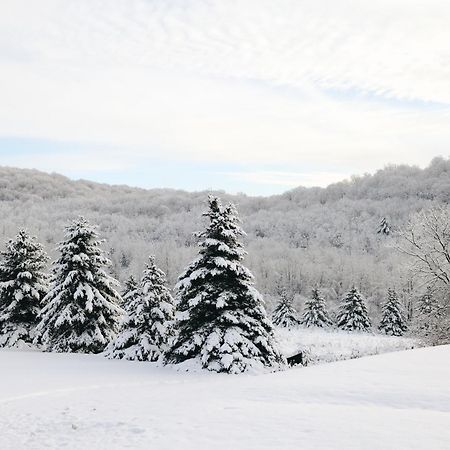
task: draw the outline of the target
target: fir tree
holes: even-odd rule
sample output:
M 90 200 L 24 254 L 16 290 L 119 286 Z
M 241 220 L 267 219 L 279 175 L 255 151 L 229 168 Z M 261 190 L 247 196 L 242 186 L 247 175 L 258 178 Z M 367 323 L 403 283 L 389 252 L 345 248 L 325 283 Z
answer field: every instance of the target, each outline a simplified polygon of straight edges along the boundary
M 169 290 L 166 286 L 165 273 L 156 266 L 154 257 L 151 258 L 144 271 L 139 291 L 130 291 L 130 300 L 125 307 L 127 313 L 120 332 L 107 350 L 105 356 L 111 358 L 144 361 L 157 361 L 168 348 L 174 335 L 174 302 Z
M 234 205 L 223 206 L 218 198 L 209 196 L 209 211 L 205 214 L 210 222 L 205 231 L 197 235 L 201 239 L 199 255 L 181 276 L 176 287 L 177 297 L 177 319 L 178 334 L 172 347 L 166 355 L 166 363 L 180 363 L 190 360 L 198 360 L 203 368 L 216 372 L 239 373 L 255 368 L 278 368 L 286 362 L 276 347 L 272 325 L 266 313 L 261 295 L 253 286 L 253 277 L 249 270 L 243 266 L 242 261 L 246 253 L 239 239 L 244 233 L 239 226 L 239 220 Z
M 42 301 L 46 294 L 48 277 L 43 271 L 46 265 L 48 258 L 41 245 L 24 230 L 20 230 L 15 240 L 10 240 L 5 251 L 1 253 L 2 261 L 0 265 L 0 347 L 11 347 L 18 346 L 22 342 L 31 345 L 34 335 L 34 330 L 38 322 L 38 316 L 42 307 Z
M 131 274 L 124 284 L 124 288 L 122 294 L 122 306 L 127 313 L 128 311 L 127 305 L 131 304 L 139 295 L 139 285 L 134 276 Z
M 366 306 L 363 298 L 357 289 L 354 286 L 347 294 L 345 298 L 343 299 L 337 319 L 338 327 L 344 330 L 353 331 L 367 331 L 371 328 L 371 323 L 368 315 Z
M 313 326 L 318 327 L 324 327 L 331 326 L 332 322 L 326 310 L 325 300 L 322 298 L 318 289 L 312 289 L 312 298 L 305 302 L 305 310 L 302 319 L 301 323 L 306 326 L 309 327 Z
M 382 234 L 387 236 L 390 235 L 391 229 L 386 218 L 383 218 L 380 225 L 378 230 L 378 234 Z
M 402 336 L 407 328 L 406 324 L 406 320 L 403 313 L 401 305 L 396 292 L 392 289 L 388 289 L 388 298 L 386 302 L 382 308 L 382 318 L 381 322 L 379 326 L 379 330 L 387 334 L 395 336 Z
M 281 289 L 279 296 L 279 301 L 272 315 L 272 321 L 274 325 L 288 328 L 293 327 L 299 324 L 298 316 L 297 312 L 292 305 L 292 297 L 289 297 L 286 289 Z
M 98 353 L 104 350 L 105 346 L 116 336 L 123 311 L 119 305 L 121 301 L 120 294 L 114 289 L 119 285 L 117 281 L 105 272 L 105 268 L 111 264 L 101 248 L 102 241 L 98 239 L 98 235 L 95 226 L 90 225 L 86 219 L 81 217 L 72 222 L 66 229 L 65 240 L 59 244 L 60 258 L 54 263 L 53 280 L 51 288 L 44 300 L 46 304 L 41 313 L 41 320 L 37 328 L 38 336 L 36 341 L 42 344 L 47 351 L 68 352 Z

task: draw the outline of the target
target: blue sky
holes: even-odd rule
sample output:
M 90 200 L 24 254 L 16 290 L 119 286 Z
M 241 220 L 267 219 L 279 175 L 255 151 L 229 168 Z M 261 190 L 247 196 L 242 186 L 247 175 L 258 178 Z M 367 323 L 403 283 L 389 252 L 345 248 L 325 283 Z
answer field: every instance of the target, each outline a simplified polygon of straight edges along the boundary
M 167 187 L 197 190 L 210 188 L 261 195 L 282 192 L 298 185 L 326 185 L 354 174 L 373 172 L 389 163 L 406 163 L 424 166 L 436 155 L 450 155 L 449 29 L 450 5 L 446 1 L 430 0 L 425 9 L 422 2 L 395 0 L 373 2 L 357 0 L 330 1 L 270 0 L 168 0 L 160 3 L 145 0 L 111 1 L 106 9 L 101 0 L 55 1 L 4 0 L 0 6 L 0 164 L 62 173 L 70 177 L 147 187 Z

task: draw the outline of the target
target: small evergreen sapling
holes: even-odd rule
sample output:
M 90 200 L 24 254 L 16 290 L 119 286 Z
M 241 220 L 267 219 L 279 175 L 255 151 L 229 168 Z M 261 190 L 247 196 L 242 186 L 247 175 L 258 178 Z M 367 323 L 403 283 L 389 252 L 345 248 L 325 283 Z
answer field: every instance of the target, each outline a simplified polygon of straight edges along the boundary
M 124 288 L 122 294 L 122 306 L 127 313 L 128 311 L 127 306 L 134 301 L 139 294 L 139 284 L 133 275 L 130 275 L 128 279 L 124 282 Z
M 272 315 L 272 321 L 275 326 L 284 327 L 289 328 L 297 326 L 299 323 L 298 316 L 297 312 L 292 305 L 292 297 L 290 297 L 285 289 L 280 289 L 279 301 Z
M 403 313 L 401 305 L 396 292 L 392 289 L 388 289 L 388 298 L 386 302 L 382 308 L 382 318 L 381 322 L 379 326 L 379 330 L 389 335 L 396 336 L 402 336 L 407 328 L 406 324 L 406 320 Z
M 312 289 L 312 297 L 305 304 L 305 310 L 302 319 L 301 323 L 307 327 L 315 326 L 316 327 L 324 327 L 331 326 L 332 322 L 327 312 L 326 307 L 325 301 L 321 295 L 318 289 Z
M 342 301 L 337 319 L 338 327 L 344 330 L 353 331 L 369 331 L 371 324 L 363 297 L 354 286 L 347 294 Z
M 45 350 L 59 352 L 99 353 L 103 351 L 106 346 L 116 335 L 123 312 L 119 305 L 122 299 L 115 288 L 120 284 L 104 271 L 111 264 L 101 248 L 102 241 L 98 239 L 96 228 L 85 219 L 81 217 L 72 222 L 66 229 L 65 239 L 59 246 L 60 258 L 54 263 L 53 280 L 51 288 L 44 300 L 46 304 L 41 313 L 41 320 L 38 325 L 36 342 L 43 344 Z
M 151 257 L 144 271 L 140 286 L 138 291 L 130 291 L 129 299 L 125 306 L 126 314 L 121 330 L 118 335 L 109 346 L 105 354 L 109 358 L 145 361 L 157 361 L 168 348 L 174 335 L 174 315 L 175 309 L 174 302 L 169 290 L 166 286 L 165 273 L 156 266 L 154 257 Z
M 177 297 L 177 323 L 178 333 L 172 346 L 165 358 L 166 363 L 182 363 L 188 361 L 198 361 L 203 368 L 216 372 L 239 373 L 258 368 L 279 368 L 285 364 L 285 359 L 277 349 L 272 324 L 267 316 L 261 295 L 253 286 L 253 277 L 249 270 L 243 266 L 242 261 L 246 253 L 239 239 L 244 234 L 239 225 L 239 220 L 234 205 L 223 206 L 218 198 L 209 196 L 209 211 L 205 214 L 210 222 L 205 231 L 197 235 L 201 238 L 199 255 L 180 277 L 176 287 Z
M 42 301 L 46 294 L 48 278 L 44 271 L 48 258 L 41 245 L 24 230 L 20 230 L 15 240 L 10 240 L 5 251 L 1 253 L 2 260 L 0 266 L 0 347 L 19 347 L 21 343 L 32 344 L 34 336 L 34 330 L 38 322 L 38 316 L 42 307 Z

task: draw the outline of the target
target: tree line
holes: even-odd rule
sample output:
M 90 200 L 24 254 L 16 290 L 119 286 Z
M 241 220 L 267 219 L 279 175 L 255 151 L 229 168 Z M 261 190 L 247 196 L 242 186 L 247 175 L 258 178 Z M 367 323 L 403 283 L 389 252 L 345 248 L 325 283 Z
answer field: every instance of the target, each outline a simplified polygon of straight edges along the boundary
M 11 347 L 26 343 L 40 346 L 44 351 L 98 353 L 114 358 L 182 364 L 198 363 L 201 367 L 218 372 L 239 373 L 256 367 L 279 368 L 285 364 L 285 359 L 278 350 L 272 325 L 289 326 L 300 323 L 306 326 L 328 326 L 332 323 L 319 289 L 314 289 L 300 321 L 285 288 L 281 290 L 280 300 L 270 321 L 262 297 L 254 285 L 252 273 L 241 263 L 246 255 L 241 239 L 245 234 L 240 227 L 237 211 L 232 203 L 223 205 L 218 197 L 210 196 L 206 214 L 210 224 L 198 236 L 199 251 L 197 256 L 178 278 L 173 297 L 167 286 L 165 274 L 156 264 L 154 257 L 150 257 L 139 283 L 132 277 L 127 281 L 123 295 L 119 293 L 119 282 L 107 271 L 111 264 L 104 250 L 96 228 L 81 216 L 65 228 L 65 238 L 58 246 L 58 256 L 49 275 L 44 270 L 49 259 L 41 244 L 23 229 L 1 254 L 0 269 L 0 346 Z M 437 286 L 447 293 L 449 235 L 447 210 L 433 210 L 402 233 L 405 244 L 400 250 L 409 254 L 416 269 L 429 285 L 420 305 L 422 316 L 428 318 L 421 325 L 426 334 L 436 336 L 436 323 L 442 336 L 449 337 L 445 333 L 448 304 L 434 301 Z M 343 297 L 335 324 L 343 330 L 368 331 L 372 326 L 364 298 L 355 286 Z M 387 298 L 382 308 L 381 332 L 398 336 L 406 331 L 405 316 L 395 290 L 389 289 Z M 379 228 L 386 231 L 386 223 Z

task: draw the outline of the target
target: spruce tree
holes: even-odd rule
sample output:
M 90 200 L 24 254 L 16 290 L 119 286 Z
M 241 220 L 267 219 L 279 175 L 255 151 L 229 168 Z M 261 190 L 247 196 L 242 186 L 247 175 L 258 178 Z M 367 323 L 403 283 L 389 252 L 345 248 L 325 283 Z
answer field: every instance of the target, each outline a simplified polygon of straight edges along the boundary
M 289 328 L 294 327 L 299 324 L 298 316 L 297 312 L 292 305 L 293 299 L 288 295 L 287 291 L 283 287 L 280 291 L 278 304 L 273 312 L 272 317 L 272 321 L 275 326 L 284 327 Z
M 199 255 L 180 277 L 176 287 L 177 299 L 177 323 L 178 333 L 172 346 L 165 356 L 166 363 L 180 363 L 190 360 L 197 360 L 203 368 L 217 372 L 238 373 L 257 368 L 279 368 L 286 363 L 276 346 L 272 325 L 266 313 L 262 297 L 253 285 L 253 277 L 249 270 L 243 266 L 242 261 L 246 253 L 239 238 L 245 234 L 240 227 L 236 209 L 233 205 L 223 206 L 218 198 L 209 196 L 209 211 L 203 215 L 209 218 L 209 224 L 204 232 L 198 234 L 200 249 Z
M 122 294 L 122 306 L 126 312 L 128 312 L 127 305 L 131 304 L 139 295 L 139 285 L 134 276 L 131 274 L 124 284 L 124 288 Z
M 20 346 L 22 342 L 30 345 L 33 341 L 35 328 L 38 322 L 38 316 L 42 307 L 42 301 L 46 294 L 48 278 L 44 271 L 48 258 L 41 245 L 24 230 L 20 230 L 14 240 L 10 240 L 5 251 L 1 252 L 0 277 L 0 347 L 11 347 Z
M 337 320 L 338 327 L 344 330 L 353 331 L 369 331 L 371 324 L 363 297 L 355 287 L 353 287 L 342 301 Z
M 382 318 L 381 322 L 379 326 L 379 330 L 389 335 L 398 336 L 402 336 L 407 328 L 406 324 L 406 320 L 403 313 L 401 305 L 396 292 L 392 289 L 388 289 L 388 297 L 386 302 L 382 308 Z
M 332 322 L 326 310 L 326 306 L 325 301 L 317 288 L 312 290 L 312 297 L 305 304 L 305 310 L 302 319 L 301 323 L 307 327 L 315 326 L 316 327 L 324 327 L 331 326 Z
M 125 307 L 127 313 L 120 332 L 109 346 L 105 354 L 109 358 L 145 361 L 157 361 L 168 348 L 174 335 L 174 316 L 175 310 L 174 301 L 169 290 L 166 286 L 166 280 L 164 272 L 157 267 L 152 255 L 144 271 L 138 293 L 130 294 L 130 300 Z
M 36 341 L 43 344 L 45 351 L 65 352 L 96 353 L 103 351 L 106 346 L 116 335 L 123 312 L 120 307 L 121 299 L 120 295 L 114 288 L 119 286 L 117 281 L 104 271 L 111 263 L 101 248 L 102 241 L 98 239 L 98 234 L 95 226 L 90 225 L 86 219 L 80 217 L 68 225 L 66 229 L 65 240 L 59 244 L 58 249 L 60 253 L 59 259 L 54 264 L 52 287 L 44 300 L 46 304 L 41 313 L 41 320 L 37 328 L 38 336 Z

